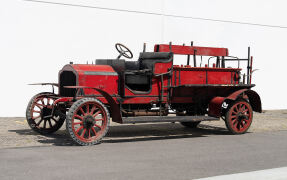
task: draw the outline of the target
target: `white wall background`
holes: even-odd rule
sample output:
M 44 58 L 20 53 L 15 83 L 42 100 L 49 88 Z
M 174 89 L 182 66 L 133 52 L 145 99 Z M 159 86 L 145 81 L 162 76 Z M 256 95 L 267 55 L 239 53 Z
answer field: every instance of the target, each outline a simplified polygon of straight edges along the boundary
M 152 0 L 61 0 L 46 0 L 52 2 L 58 2 L 91 6 L 166 14 L 214 19 L 271 25 L 284 27 L 281 28 L 202 20 L 197 19 L 114 11 L 101 9 L 50 4 L 16 0 L 0 0 L 0 75 L 1 81 L 0 88 L 0 116 L 25 116 L 26 105 L 31 97 L 38 92 L 50 90 L 50 87 L 27 86 L 27 84 L 37 82 L 57 82 L 58 72 L 63 66 L 71 61 L 78 63 L 91 62 L 98 58 L 112 58 L 118 55 L 114 47 L 115 43 L 120 42 L 128 46 L 135 53 L 135 61 L 145 41 L 148 45 L 148 50 L 152 51 L 155 43 L 167 43 L 171 41 L 175 44 L 189 43 L 194 40 L 194 45 L 203 46 L 225 47 L 229 48 L 229 54 L 245 58 L 247 54 L 247 47 L 251 45 L 251 53 L 254 57 L 254 68 L 261 69 L 253 74 L 253 82 L 257 85 L 254 89 L 261 95 L 264 109 L 287 109 L 286 82 L 286 76 L 287 28 L 287 13 L 285 9 L 287 4 L 285 0 L 276 0 L 272 1 L 266 0 L 242 0 L 238 1 L 222 0 L 179 0 L 175 1 L 169 0 L 156 1 Z

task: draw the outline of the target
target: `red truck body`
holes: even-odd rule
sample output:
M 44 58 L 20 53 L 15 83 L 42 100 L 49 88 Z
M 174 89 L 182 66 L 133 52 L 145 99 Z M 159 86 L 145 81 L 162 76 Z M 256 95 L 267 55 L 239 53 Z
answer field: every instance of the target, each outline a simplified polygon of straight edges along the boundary
M 67 129 L 72 138 L 79 144 L 84 145 L 97 144 L 107 131 L 110 113 L 113 121 L 121 123 L 166 122 L 179 122 L 188 127 L 196 127 L 200 121 L 209 120 L 217 120 L 221 117 L 226 121 L 227 127 L 232 133 L 237 134 L 245 133 L 251 124 L 253 111 L 262 112 L 260 96 L 250 88 L 256 85 L 251 84 L 252 66 L 253 59 L 250 55 L 250 49 L 248 49 L 248 58 L 242 59 L 230 57 L 227 48 L 217 48 L 164 44 L 154 45 L 154 52 L 141 52 L 138 61 L 127 61 L 119 58 L 121 56 L 132 57 L 130 50 L 121 44 L 117 44 L 116 48 L 120 52 L 120 56 L 116 59 L 104 59 L 96 60 L 96 64 L 66 64 L 59 73 L 59 82 L 55 85 L 59 87 L 59 93 L 40 94 L 31 99 L 27 109 L 27 119 L 32 129 L 41 133 L 51 133 L 61 126 L 62 121 L 67 121 Z M 243 75 L 240 67 L 233 68 L 224 66 L 226 61 L 247 61 L 247 74 Z M 93 117 L 91 112 L 100 109 L 103 124 L 99 126 L 100 136 L 93 126 L 97 120 L 98 114 Z M 183 65 L 174 65 L 174 54 L 187 56 L 187 63 Z M 197 65 L 198 58 L 203 56 L 210 57 L 207 64 L 202 67 Z M 209 60 L 216 57 L 216 63 L 210 65 Z M 51 117 L 58 118 L 58 122 L 51 123 Z M 74 121 L 80 125 L 77 129 Z M 40 103 L 46 98 L 47 103 Z M 39 103 L 39 110 L 34 109 Z M 35 110 L 39 117 L 35 118 Z M 49 99 L 54 102 L 48 104 Z M 170 115 L 171 110 L 175 115 Z M 126 55 L 130 52 L 131 56 Z

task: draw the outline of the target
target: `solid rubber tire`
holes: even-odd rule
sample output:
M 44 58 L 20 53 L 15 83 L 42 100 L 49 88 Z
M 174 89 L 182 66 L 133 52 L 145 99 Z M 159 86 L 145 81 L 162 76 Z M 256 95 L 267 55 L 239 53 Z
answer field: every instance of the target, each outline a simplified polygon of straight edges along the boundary
M 88 146 L 99 144 L 108 131 L 109 128 L 110 118 L 109 112 L 105 105 L 102 102 L 95 98 L 84 98 L 77 101 L 72 105 L 67 114 L 66 123 L 66 130 L 69 135 L 72 139 L 77 145 Z M 84 142 L 78 139 L 75 135 L 72 129 L 72 119 L 75 111 L 83 104 L 90 101 L 95 101 L 102 106 L 106 114 L 107 120 L 107 124 L 105 130 L 97 140 L 90 142 Z

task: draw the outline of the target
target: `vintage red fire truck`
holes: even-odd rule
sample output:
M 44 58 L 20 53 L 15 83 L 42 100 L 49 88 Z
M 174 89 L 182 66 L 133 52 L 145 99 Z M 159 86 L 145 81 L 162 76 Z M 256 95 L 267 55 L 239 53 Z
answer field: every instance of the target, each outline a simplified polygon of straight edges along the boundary
M 183 126 L 194 128 L 202 121 L 218 120 L 221 118 L 225 121 L 227 129 L 233 134 L 241 134 L 246 132 L 252 123 L 253 111 L 262 112 L 260 96 L 254 91 L 250 89 L 256 85 L 251 83 L 253 59 L 248 48 L 247 58 L 241 59 L 229 55 L 228 48 L 218 48 L 180 45 L 166 44 L 155 44 L 153 52 L 146 52 L 145 43 L 143 52 L 141 52 L 137 61 L 129 61 L 120 58 L 132 58 L 133 54 L 126 46 L 116 43 L 116 49 L 121 54 L 115 59 L 99 59 L 93 64 L 67 64 L 60 70 L 57 83 L 37 83 L 43 85 L 53 85 L 53 92 L 46 92 L 35 95 L 28 104 L 26 115 L 29 126 L 35 131 L 42 134 L 47 134 L 55 132 L 66 122 L 67 132 L 78 145 L 93 145 L 99 143 L 109 129 L 110 117 L 113 122 L 122 123 L 171 122 L 180 122 Z M 186 55 L 186 65 L 174 65 L 174 55 Z M 246 74 L 242 74 L 243 70 L 239 66 L 240 62 L 247 64 Z M 236 68 L 226 67 L 227 62 L 239 63 Z M 208 63 L 202 66 L 202 57 L 208 58 Z M 54 93 L 54 86 L 58 87 L 58 93 Z

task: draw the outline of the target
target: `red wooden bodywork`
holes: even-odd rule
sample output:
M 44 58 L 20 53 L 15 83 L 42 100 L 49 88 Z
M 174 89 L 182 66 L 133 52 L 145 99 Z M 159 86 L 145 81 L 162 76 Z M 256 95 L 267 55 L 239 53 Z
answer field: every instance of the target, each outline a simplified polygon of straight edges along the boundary
M 46 92 L 35 95 L 28 104 L 26 112 L 27 123 L 35 131 L 42 134 L 49 134 L 58 130 L 66 121 L 66 129 L 73 141 L 80 145 L 91 145 L 98 144 L 108 131 L 110 116 L 114 122 L 123 123 L 168 122 L 180 122 L 183 126 L 194 128 L 202 121 L 206 121 L 224 119 L 228 130 L 234 134 L 242 134 L 246 132 L 252 123 L 253 111 L 262 112 L 260 96 L 254 91 L 250 89 L 256 85 L 251 84 L 251 80 L 253 59 L 248 48 L 248 58 L 242 59 L 230 56 L 227 48 L 219 48 L 164 44 L 154 45 L 154 52 L 145 52 L 145 46 L 137 61 L 125 61 L 120 57 L 132 58 L 134 54 L 125 46 L 118 43 L 114 46 L 120 54 L 116 59 L 97 59 L 95 64 L 66 64 L 59 73 L 58 83 L 44 83 L 40 85 L 53 85 L 53 92 Z M 174 65 L 174 54 L 186 56 L 188 62 L 184 65 Z M 238 61 L 238 67 L 234 68 L 224 66 L 226 61 Z M 239 67 L 240 61 L 247 61 L 246 74 L 242 75 L 244 71 Z M 202 56 L 208 56 L 208 64 L 202 65 Z M 209 65 L 210 58 L 216 59 L 216 63 Z M 54 85 L 59 88 L 58 94 L 54 94 Z M 201 59 L 199 66 L 197 64 L 197 56 Z M 172 113 L 177 115 L 168 115 Z
M 174 54 L 189 55 L 193 55 L 210 56 L 228 56 L 228 50 L 227 48 L 223 48 L 205 47 L 193 46 L 175 45 L 170 45 L 163 44 L 159 45 L 155 45 L 154 50 L 156 52 L 168 52 L 172 51 Z
M 261 103 L 260 98 L 256 92 L 249 90 L 255 85 L 248 83 L 244 83 L 240 82 L 242 68 L 226 68 L 219 65 L 211 67 L 193 67 L 189 65 L 173 65 L 173 54 L 170 61 L 154 62 L 152 76 L 150 76 L 150 88 L 146 91 L 142 91 L 134 90 L 125 83 L 125 74 L 127 70 L 118 70 L 114 67 L 110 65 L 76 64 L 67 64 L 59 73 L 59 96 L 66 101 L 72 101 L 73 98 L 80 98 L 88 96 L 95 97 L 107 105 L 113 110 L 112 115 L 113 121 L 121 123 L 124 111 L 127 117 L 129 108 L 134 112 L 137 111 L 130 106 L 138 106 L 137 112 L 142 110 L 149 111 L 148 107 L 155 105 L 162 107 L 170 107 L 179 112 L 184 111 L 184 107 L 190 107 L 189 112 L 192 108 L 199 109 L 194 112 L 201 115 L 207 114 L 214 117 L 221 117 L 222 103 L 227 100 L 234 100 L 240 96 L 251 99 L 252 108 L 256 111 L 261 112 Z M 173 45 L 162 44 L 154 46 L 154 53 L 172 52 L 174 54 L 198 56 L 214 56 L 222 58 L 222 62 L 228 55 L 228 48 L 219 48 Z M 114 61 L 120 61 L 115 59 Z

